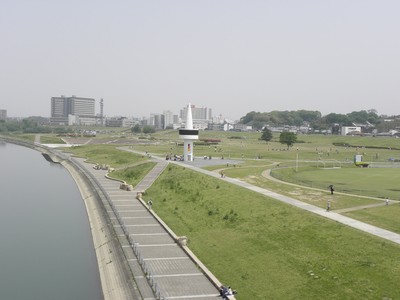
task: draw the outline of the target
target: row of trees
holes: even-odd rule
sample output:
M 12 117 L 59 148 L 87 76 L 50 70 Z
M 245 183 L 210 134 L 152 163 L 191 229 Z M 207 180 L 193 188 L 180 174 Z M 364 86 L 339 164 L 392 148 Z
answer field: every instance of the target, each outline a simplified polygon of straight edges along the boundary
M 282 145 L 283 144 L 287 145 L 288 151 L 293 144 L 297 142 L 297 136 L 295 133 L 291 132 L 281 132 L 279 137 L 279 141 Z M 262 132 L 261 139 L 267 142 L 271 141 L 273 137 L 272 131 L 265 127 Z
M 0 120 L 0 133 L 14 132 L 31 133 L 51 133 L 60 134 L 73 133 L 75 128 L 68 126 L 58 126 L 40 125 L 46 122 L 40 120 L 36 117 L 31 117 L 20 120 Z M 143 126 L 137 124 L 130 129 L 134 133 L 143 133 L 147 134 L 156 132 L 154 126 L 148 126 L 150 125 Z
M 35 120 L 30 118 L 26 118 L 21 121 L 16 121 L 12 120 L 10 121 L 0 120 L 0 132 L 4 133 L 11 132 L 36 133 L 51 133 L 53 129 L 46 126 L 42 126 Z
M 310 125 L 314 129 L 322 130 L 330 128 L 333 124 L 340 124 L 340 126 L 352 126 L 353 123 L 370 123 L 377 127 L 381 125 L 384 126 L 384 116 L 379 116 L 376 110 L 368 110 L 356 111 L 346 114 L 341 114 L 331 113 L 323 117 L 319 111 L 297 110 L 299 111 L 275 111 L 262 113 L 253 111 L 248 113 L 240 119 L 240 123 L 250 125 L 254 128 L 260 130 L 267 124 L 271 126 L 282 126 L 286 125 L 293 126 L 300 126 L 306 123 Z

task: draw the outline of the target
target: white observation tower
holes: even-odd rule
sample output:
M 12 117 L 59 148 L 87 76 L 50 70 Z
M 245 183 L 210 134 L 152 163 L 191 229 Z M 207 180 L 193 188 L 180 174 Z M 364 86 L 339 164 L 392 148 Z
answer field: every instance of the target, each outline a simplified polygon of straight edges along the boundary
M 179 130 L 179 135 L 184 141 L 184 161 L 193 161 L 194 155 L 193 146 L 193 142 L 194 140 L 198 140 L 198 130 L 193 129 L 193 121 L 192 116 L 191 105 L 189 104 L 187 108 L 187 116 L 185 128 Z

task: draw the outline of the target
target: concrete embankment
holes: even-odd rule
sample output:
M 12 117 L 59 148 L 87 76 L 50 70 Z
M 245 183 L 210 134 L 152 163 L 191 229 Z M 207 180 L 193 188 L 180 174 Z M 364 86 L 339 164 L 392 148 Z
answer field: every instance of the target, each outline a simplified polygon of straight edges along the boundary
M 102 287 L 105 300 L 112 299 L 140 299 L 142 298 L 132 278 L 132 274 L 128 265 L 120 244 L 106 212 L 102 203 L 102 197 L 90 181 L 88 177 L 82 173 L 78 166 L 69 160 L 65 160 L 60 163 L 71 173 L 80 191 L 86 207 L 92 234 L 94 246 L 98 263 Z
M 72 176 L 78 187 L 85 205 L 89 221 L 95 251 L 98 264 L 103 295 L 105 300 L 122 299 L 120 300 L 130 299 L 134 300 L 142 298 L 133 279 L 132 273 L 127 263 L 119 241 L 114 229 L 104 208 L 102 195 L 100 191 L 85 173 L 80 168 L 76 163 L 66 157 L 61 153 L 47 148 L 41 145 L 13 139 L 0 136 L 1 140 L 33 149 L 41 152 L 45 158 L 51 161 L 59 163 L 65 167 Z

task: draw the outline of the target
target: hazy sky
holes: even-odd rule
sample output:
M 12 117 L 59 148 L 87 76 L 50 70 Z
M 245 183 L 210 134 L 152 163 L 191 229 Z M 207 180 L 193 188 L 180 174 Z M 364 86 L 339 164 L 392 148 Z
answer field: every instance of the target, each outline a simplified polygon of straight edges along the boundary
M 0 0 L 0 108 L 7 109 L 9 116 L 50 115 L 50 97 L 59 95 L 104 98 L 105 115 L 143 116 L 168 110 L 176 113 L 188 103 L 212 108 L 214 115 L 219 114 L 237 120 L 250 111 L 268 112 L 274 110 L 318 110 L 324 115 L 331 112 L 342 113 L 363 110 L 376 109 L 379 114 L 400 114 L 400 0 L 261 0 L 196 0 L 125 1 L 84 0 Z

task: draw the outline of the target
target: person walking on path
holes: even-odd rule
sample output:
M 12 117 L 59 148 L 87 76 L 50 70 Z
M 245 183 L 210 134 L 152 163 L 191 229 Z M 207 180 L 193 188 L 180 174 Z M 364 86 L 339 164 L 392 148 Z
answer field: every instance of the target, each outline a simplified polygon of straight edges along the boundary
M 151 199 L 147 202 L 148 206 L 148 208 L 150 211 L 152 207 L 152 203 L 153 204 Z
M 331 185 L 327 187 L 331 190 L 330 191 L 331 195 L 333 195 L 334 189 L 333 185 Z
M 386 207 L 389 203 L 389 200 L 386 196 L 385 203 Z
M 327 209 L 326 209 L 328 213 L 330 211 L 331 207 L 331 202 L 329 199 L 327 202 Z

